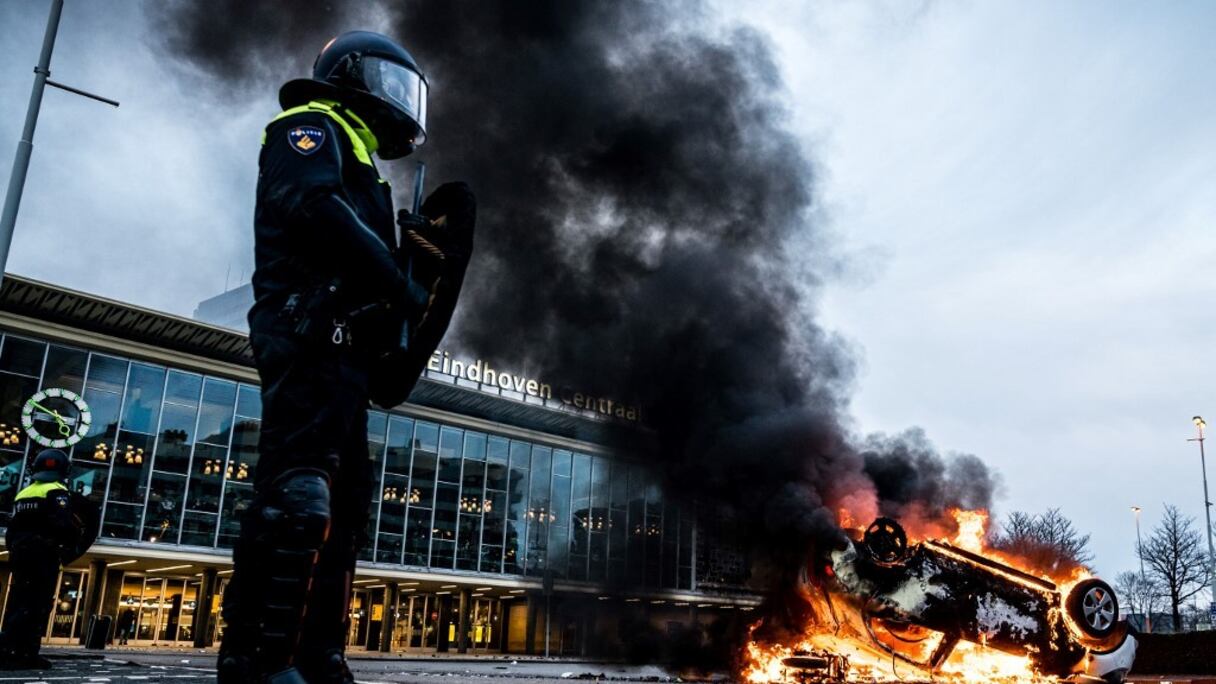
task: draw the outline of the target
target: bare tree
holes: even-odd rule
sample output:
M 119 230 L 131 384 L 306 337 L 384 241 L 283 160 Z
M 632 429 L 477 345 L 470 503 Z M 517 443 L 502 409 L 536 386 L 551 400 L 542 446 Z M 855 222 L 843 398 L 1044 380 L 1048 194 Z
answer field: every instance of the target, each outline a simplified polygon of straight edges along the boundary
M 1162 585 L 1153 578 L 1135 571 L 1125 571 L 1116 575 L 1114 585 L 1121 602 L 1121 608 L 1128 613 L 1138 613 L 1144 617 L 1143 629 L 1151 629 L 1151 617 L 1163 593 Z
M 1160 583 L 1171 608 L 1174 630 L 1181 630 L 1183 622 L 1181 608 L 1185 601 L 1204 589 L 1207 576 L 1206 554 L 1202 547 L 1201 537 L 1194 524 L 1194 519 L 1183 515 L 1173 505 L 1166 505 L 1164 516 L 1140 550 L 1141 556 L 1153 578 Z
M 1062 515 L 1056 507 L 1040 515 L 1035 515 L 1019 511 L 1012 512 L 1007 516 L 993 542 L 995 547 L 1022 559 L 1036 569 L 1049 574 L 1054 574 L 1085 565 L 1094 559 L 1088 548 L 1090 535 L 1080 533 L 1069 519 Z

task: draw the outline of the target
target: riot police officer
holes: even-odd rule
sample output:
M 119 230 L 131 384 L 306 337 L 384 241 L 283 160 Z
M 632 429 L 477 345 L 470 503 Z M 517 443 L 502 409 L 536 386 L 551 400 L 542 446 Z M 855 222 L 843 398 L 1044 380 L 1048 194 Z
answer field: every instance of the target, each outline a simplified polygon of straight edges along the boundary
M 389 408 L 405 400 L 449 323 L 472 248 L 476 201 L 464 183 L 443 184 L 422 204 L 420 214 L 393 213 L 390 187 L 378 172 L 371 155 L 393 160 L 408 155 L 425 140 L 428 84 L 413 57 L 389 37 L 358 30 L 333 38 L 316 58 L 312 78 L 289 81 L 280 90 L 281 113 L 265 128 L 255 209 L 255 303 L 249 314 L 250 340 L 262 384 L 263 416 L 253 502 L 244 514 L 234 554 L 234 574 L 225 595 L 223 613 L 227 625 L 217 665 L 221 684 L 265 681 L 275 684 L 354 682 L 343 657 L 356 552 L 363 545 L 373 485 L 366 430 L 368 400 Z
M 6 543 L 12 569 L 12 581 L 9 604 L 0 641 L 0 669 L 50 669 L 51 663 L 39 654 L 40 644 L 53 605 L 60 565 L 70 563 L 84 553 L 96 538 L 97 528 L 84 525 L 75 509 L 80 506 L 94 506 L 89 502 L 72 496 L 64 483 L 68 476 L 69 462 L 64 452 L 52 449 L 43 451 L 36 456 L 32 469 L 32 482 L 16 495 L 13 515 L 6 533 Z

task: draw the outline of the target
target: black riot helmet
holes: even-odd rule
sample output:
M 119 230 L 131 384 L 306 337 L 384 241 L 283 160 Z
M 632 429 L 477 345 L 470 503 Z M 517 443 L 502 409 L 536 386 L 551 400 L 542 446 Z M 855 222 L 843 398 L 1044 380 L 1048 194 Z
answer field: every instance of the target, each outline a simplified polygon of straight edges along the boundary
M 39 482 L 56 482 L 68 478 L 69 460 L 63 451 L 56 449 L 48 449 L 41 452 L 36 456 L 32 469 L 32 480 Z
M 371 129 L 379 144 L 377 152 L 382 159 L 396 159 L 407 155 L 425 141 L 428 84 L 412 56 L 398 44 L 382 34 L 366 31 L 350 31 L 330 40 L 315 59 L 312 79 L 295 79 L 283 85 L 278 96 L 284 109 L 304 104 L 313 99 L 332 99 L 353 110 Z

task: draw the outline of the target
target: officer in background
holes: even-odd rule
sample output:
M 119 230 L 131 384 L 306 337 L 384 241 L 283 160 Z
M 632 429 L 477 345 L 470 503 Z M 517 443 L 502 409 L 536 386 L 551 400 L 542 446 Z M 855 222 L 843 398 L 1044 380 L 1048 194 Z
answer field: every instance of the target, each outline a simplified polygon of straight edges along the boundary
M 367 444 L 368 399 L 388 409 L 404 401 L 449 323 L 472 248 L 476 201 L 464 183 L 443 184 L 422 204 L 420 212 L 394 215 L 389 184 L 380 177 L 371 155 L 393 160 L 408 155 L 425 139 L 427 82 L 411 55 L 384 35 L 356 30 L 331 39 L 316 59 L 312 78 L 289 81 L 280 91 L 281 113 L 265 128 L 255 209 L 255 303 L 249 314 L 250 340 L 261 381 L 263 408 L 254 500 L 244 514 L 234 554 L 234 574 L 224 596 L 225 631 L 217 663 L 220 684 L 263 682 L 278 684 L 354 682 L 344 657 L 354 565 L 365 536 L 374 479 Z
M 61 450 L 44 450 L 36 456 L 32 469 L 32 482 L 16 495 L 13 516 L 6 532 L 6 544 L 12 569 L 12 582 L 9 594 L 9 604 L 0 639 L 0 669 L 50 669 L 51 662 L 38 654 L 55 597 L 60 566 L 68 564 L 80 557 L 96 539 L 97 527 L 81 522 L 85 518 L 97 519 L 80 508 L 96 506 L 82 497 L 73 497 L 65 484 L 69 468 L 68 458 Z

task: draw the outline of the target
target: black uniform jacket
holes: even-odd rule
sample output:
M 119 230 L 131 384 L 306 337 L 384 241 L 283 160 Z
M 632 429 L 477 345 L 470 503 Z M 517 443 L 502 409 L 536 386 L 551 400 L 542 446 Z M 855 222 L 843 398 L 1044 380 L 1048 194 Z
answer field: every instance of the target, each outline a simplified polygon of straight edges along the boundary
M 407 291 L 407 281 L 393 258 L 396 228 L 390 189 L 369 158 L 359 159 L 347 130 L 322 111 L 304 111 L 279 118 L 268 125 L 260 157 L 255 214 L 255 271 L 252 282 L 256 302 L 249 315 L 251 331 L 266 330 L 292 294 L 306 295 L 309 288 L 324 288 L 336 278 L 341 281 L 334 312 L 353 311 L 378 300 L 391 299 Z
M 14 513 L 6 531 L 6 546 L 15 555 L 26 553 L 51 553 L 62 556 L 69 549 L 75 549 L 81 531 L 73 515 L 71 493 L 60 483 L 41 483 L 35 482 L 19 492 L 14 505 Z

